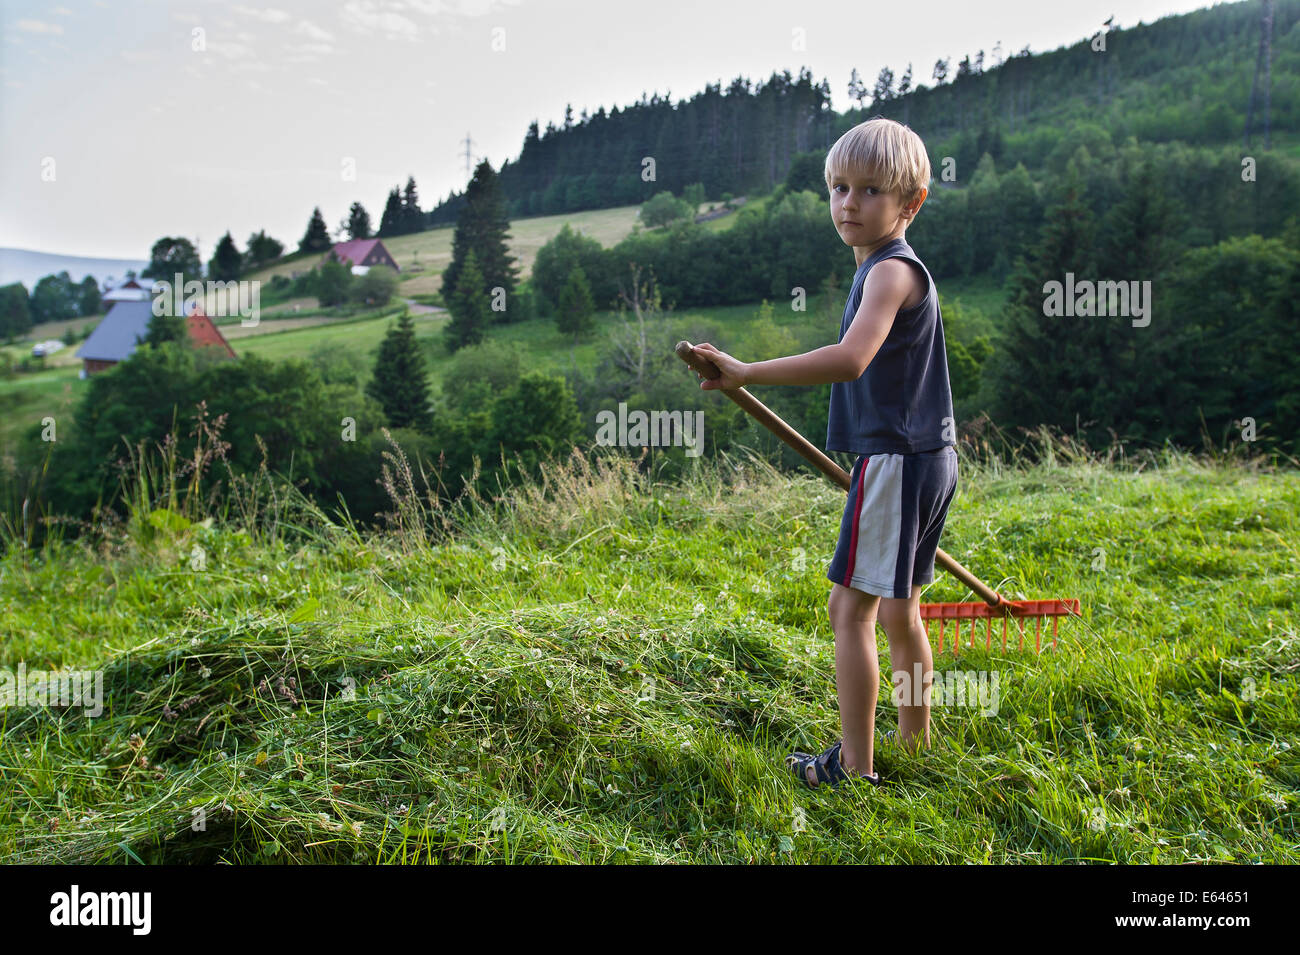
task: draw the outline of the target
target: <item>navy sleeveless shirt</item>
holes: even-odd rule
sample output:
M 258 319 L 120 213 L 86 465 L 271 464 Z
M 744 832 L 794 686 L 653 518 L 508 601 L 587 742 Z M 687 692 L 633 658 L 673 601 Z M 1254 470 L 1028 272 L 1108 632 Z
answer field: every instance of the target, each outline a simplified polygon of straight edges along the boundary
M 937 292 L 933 279 L 907 242 L 900 237 L 887 242 L 858 267 L 842 319 L 839 340 L 843 340 L 860 306 L 867 274 L 875 263 L 890 258 L 902 258 L 921 267 L 929 288 L 920 303 L 898 311 L 887 336 L 864 373 L 856 381 L 831 383 L 826 450 L 861 454 L 884 453 L 908 454 L 936 450 L 955 443 L 955 427 L 944 337 Z

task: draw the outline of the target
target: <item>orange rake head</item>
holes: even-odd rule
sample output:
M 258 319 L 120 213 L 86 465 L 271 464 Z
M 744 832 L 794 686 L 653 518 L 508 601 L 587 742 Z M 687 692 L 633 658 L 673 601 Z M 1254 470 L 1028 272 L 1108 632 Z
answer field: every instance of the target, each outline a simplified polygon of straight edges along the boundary
M 929 637 L 931 620 L 939 620 L 938 653 L 944 652 L 945 621 L 953 619 L 953 655 L 957 656 L 960 644 L 962 621 L 969 620 L 969 648 L 975 648 L 976 619 L 983 618 L 986 622 L 986 649 L 991 649 L 993 640 L 992 621 L 996 616 L 1002 618 L 1002 650 L 1007 650 L 1008 618 L 1017 618 L 1019 637 L 1016 649 L 1023 649 L 1025 634 L 1025 618 L 1033 617 L 1035 622 L 1035 652 L 1041 652 L 1041 634 L 1043 618 L 1052 618 L 1052 648 L 1056 649 L 1059 618 L 1063 616 L 1080 616 L 1080 601 L 1076 599 L 1050 600 L 1003 600 L 995 606 L 977 602 L 957 602 L 921 604 L 919 609 Z

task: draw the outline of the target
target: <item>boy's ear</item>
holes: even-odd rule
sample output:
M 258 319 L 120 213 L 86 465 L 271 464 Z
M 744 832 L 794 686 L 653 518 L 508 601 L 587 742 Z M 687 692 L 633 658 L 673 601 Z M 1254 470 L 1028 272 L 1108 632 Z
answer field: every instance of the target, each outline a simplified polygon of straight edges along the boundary
M 918 191 L 912 202 L 905 205 L 905 211 L 910 210 L 908 217 L 910 218 L 915 217 L 921 207 L 928 196 L 928 189 L 922 185 Z

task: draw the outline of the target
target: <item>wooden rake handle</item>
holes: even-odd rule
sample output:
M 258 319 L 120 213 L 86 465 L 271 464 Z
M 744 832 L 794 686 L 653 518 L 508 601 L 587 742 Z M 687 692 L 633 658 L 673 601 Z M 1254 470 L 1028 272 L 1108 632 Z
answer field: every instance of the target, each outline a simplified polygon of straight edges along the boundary
M 807 460 L 847 493 L 850 488 L 850 475 L 741 386 L 736 389 L 719 389 L 725 395 Z M 968 587 L 991 607 L 997 607 L 1007 601 L 944 551 L 936 547 L 935 563 Z M 689 367 L 703 378 L 715 379 L 721 377 L 721 371 L 713 362 L 697 354 L 690 343 L 682 340 L 675 347 L 675 352 Z

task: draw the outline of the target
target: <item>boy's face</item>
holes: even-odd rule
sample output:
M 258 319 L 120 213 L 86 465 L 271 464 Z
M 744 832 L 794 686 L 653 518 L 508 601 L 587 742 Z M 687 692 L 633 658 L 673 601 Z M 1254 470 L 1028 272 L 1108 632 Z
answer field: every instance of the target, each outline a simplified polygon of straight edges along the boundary
M 880 186 L 881 178 L 871 173 L 833 176 L 831 183 L 830 207 L 834 223 L 843 241 L 849 246 L 872 248 L 901 235 L 924 201 L 927 192 L 923 188 L 918 198 L 905 205 L 899 192 L 884 193 Z

